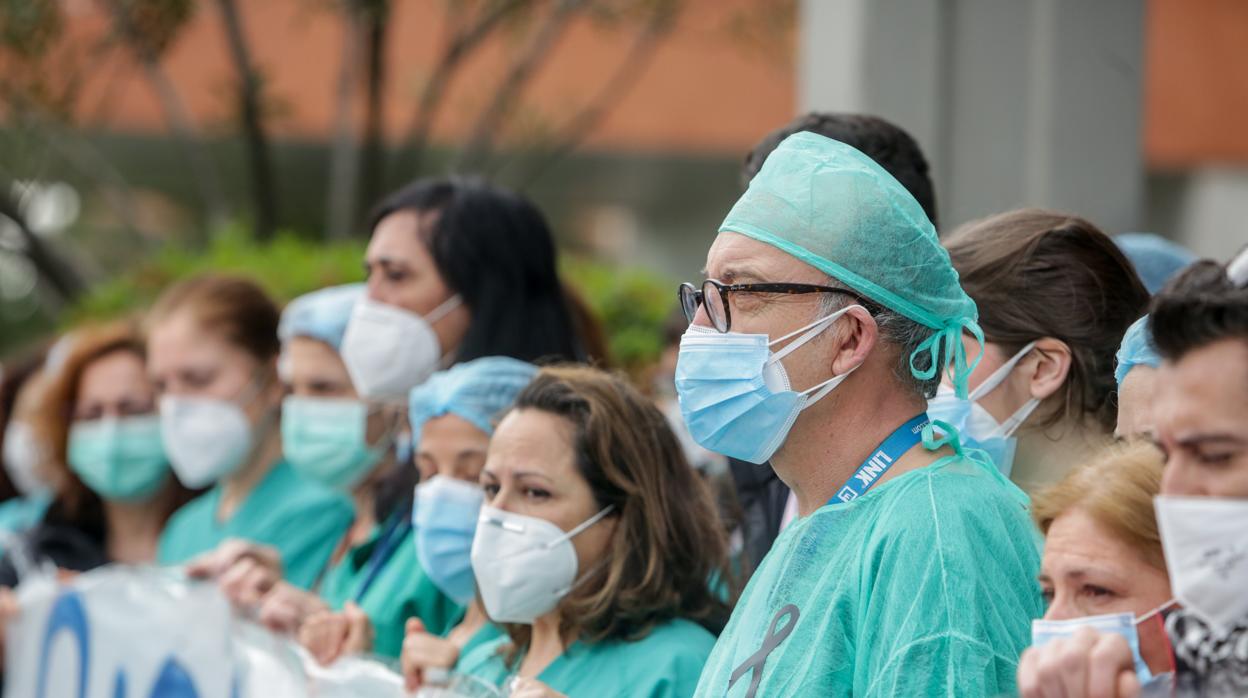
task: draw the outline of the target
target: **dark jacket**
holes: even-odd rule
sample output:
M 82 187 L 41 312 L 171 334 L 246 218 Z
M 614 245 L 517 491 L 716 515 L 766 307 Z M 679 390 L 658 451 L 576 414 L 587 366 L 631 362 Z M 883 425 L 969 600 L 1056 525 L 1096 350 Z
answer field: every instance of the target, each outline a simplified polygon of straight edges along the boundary
M 18 537 L 17 545 L 21 545 L 21 551 L 9 550 L 0 561 L 0 586 L 13 587 L 18 583 L 18 566 L 13 556 L 23 553 L 26 560 L 36 564 L 50 563 L 61 569 L 82 572 L 97 568 L 110 562 L 106 550 L 104 525 L 72 523 L 67 519 L 59 502 L 52 502 L 40 523 Z
M 741 526 L 744 539 L 745 570 L 745 582 L 770 549 L 779 533 L 781 521 L 790 491 L 768 463 L 759 465 L 730 458 L 729 465 L 736 487 L 737 498 L 742 512 Z

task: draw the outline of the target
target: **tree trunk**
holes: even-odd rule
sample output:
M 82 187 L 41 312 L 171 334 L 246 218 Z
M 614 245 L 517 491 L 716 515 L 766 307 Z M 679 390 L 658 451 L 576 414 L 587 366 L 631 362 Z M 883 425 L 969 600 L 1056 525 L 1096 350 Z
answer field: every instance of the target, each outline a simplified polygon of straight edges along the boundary
M 366 15 L 366 106 L 360 200 L 370 207 L 382 196 L 384 184 L 384 114 L 387 71 L 386 56 L 390 0 L 374 0 Z
M 156 95 L 174 139 L 185 158 L 207 216 L 209 230 L 228 220 L 229 209 L 217 171 L 205 146 L 200 139 L 192 119 L 173 82 L 164 71 L 157 56 L 143 46 L 121 0 L 106 0 L 106 5 L 111 14 L 118 33 L 123 39 L 143 69 L 145 76 Z
M 231 58 L 239 81 L 239 102 L 241 122 L 250 170 L 255 211 L 255 233 L 258 239 L 271 240 L 276 231 L 278 206 L 271 151 L 264 125 L 264 117 L 261 97 L 261 79 L 251 59 L 242 21 L 235 0 L 217 0 L 225 26 Z
M 336 102 L 331 152 L 327 215 L 325 234 L 332 239 L 345 239 L 349 237 L 355 220 L 357 185 L 360 161 L 359 142 L 355 132 L 353 119 L 355 87 L 359 79 L 363 25 L 360 9 L 353 0 L 345 0 L 343 22 L 344 42 L 336 92 Z

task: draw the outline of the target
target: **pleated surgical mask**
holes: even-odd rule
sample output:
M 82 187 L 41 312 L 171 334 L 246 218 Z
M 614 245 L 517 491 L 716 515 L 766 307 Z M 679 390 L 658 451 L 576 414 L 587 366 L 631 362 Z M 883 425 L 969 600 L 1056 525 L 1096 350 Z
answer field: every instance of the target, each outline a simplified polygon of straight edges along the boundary
M 774 340 L 765 334 L 721 333 L 709 328 L 691 326 L 682 338 L 676 372 L 676 385 L 682 415 L 691 435 L 698 444 L 712 452 L 758 464 L 767 462 L 784 441 L 800 413 L 827 395 L 854 371 L 856 367 L 800 392 L 791 389 L 789 378 L 781 360 L 825 331 L 854 306 L 849 306 Z M 794 340 L 778 351 L 772 351 L 772 347 L 788 340 Z

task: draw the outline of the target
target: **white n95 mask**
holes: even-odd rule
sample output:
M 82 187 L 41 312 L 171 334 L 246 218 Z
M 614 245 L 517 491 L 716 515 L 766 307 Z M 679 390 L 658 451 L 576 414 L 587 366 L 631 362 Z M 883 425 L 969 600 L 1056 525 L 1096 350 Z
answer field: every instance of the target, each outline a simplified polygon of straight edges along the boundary
M 438 369 L 444 352 L 431 325 L 462 304 L 461 296 L 454 295 L 424 317 L 399 308 L 364 298 L 355 304 L 342 342 L 341 355 L 356 390 L 361 396 L 371 399 L 390 399 L 405 398 L 410 390 L 423 382 Z
M 195 489 L 205 487 L 234 472 L 239 468 L 253 446 L 253 428 L 242 408 L 230 401 L 211 398 L 186 397 L 170 395 L 162 397 L 159 404 L 162 440 L 172 469 L 180 481 L 189 488 Z
M 489 616 L 496 623 L 532 624 L 536 619 L 552 611 L 577 582 L 578 562 L 571 539 L 598 522 L 614 508 L 610 505 L 567 533 L 556 525 L 543 519 L 517 514 L 486 506 L 482 508 L 471 550 L 471 560 L 477 587 Z
M 39 474 L 39 467 L 44 456 L 43 451 L 30 424 L 15 419 L 10 421 L 5 430 L 3 445 L 3 461 L 6 473 L 16 489 L 24 497 L 36 497 L 49 491 Z
M 1157 521 L 1173 593 L 1186 609 L 1206 623 L 1216 632 L 1223 632 L 1248 619 L 1248 532 L 1248 499 L 1237 499 L 1161 495 L 1155 498 Z

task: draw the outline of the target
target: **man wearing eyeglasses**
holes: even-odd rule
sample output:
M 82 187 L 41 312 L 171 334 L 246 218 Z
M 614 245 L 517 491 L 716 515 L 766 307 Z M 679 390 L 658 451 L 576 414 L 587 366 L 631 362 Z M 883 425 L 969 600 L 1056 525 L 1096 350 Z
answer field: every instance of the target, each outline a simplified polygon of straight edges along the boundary
M 895 179 L 858 150 L 809 132 L 786 139 L 771 155 L 725 221 L 708 255 L 705 283 L 681 286 L 681 305 L 692 325 L 682 339 L 676 381 L 683 416 L 695 440 L 714 452 L 772 467 L 796 495 L 799 517 L 784 530 L 754 573 L 702 675 L 697 695 L 743 697 L 793 695 L 994 695 L 1013 692 L 1018 655 L 1028 642 L 1029 620 L 1044 612 L 1035 579 L 1040 560 L 1023 495 L 979 452 L 963 452 L 954 432 L 926 419 L 926 402 L 944 375 L 962 396 L 983 342 L 975 311 L 920 205 Z

